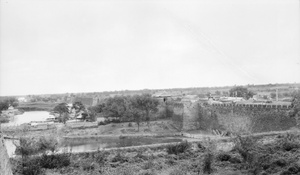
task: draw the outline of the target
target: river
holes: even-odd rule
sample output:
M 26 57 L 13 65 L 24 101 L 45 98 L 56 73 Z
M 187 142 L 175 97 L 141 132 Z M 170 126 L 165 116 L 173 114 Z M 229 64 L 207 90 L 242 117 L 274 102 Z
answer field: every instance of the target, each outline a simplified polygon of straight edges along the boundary
M 11 117 L 9 122 L 1 124 L 1 126 L 5 127 L 6 126 L 15 126 L 20 125 L 26 123 L 28 123 L 32 121 L 46 121 L 47 118 L 51 116 L 48 111 L 27 111 L 29 112 L 24 112 L 23 114 L 12 116 L 14 117 Z

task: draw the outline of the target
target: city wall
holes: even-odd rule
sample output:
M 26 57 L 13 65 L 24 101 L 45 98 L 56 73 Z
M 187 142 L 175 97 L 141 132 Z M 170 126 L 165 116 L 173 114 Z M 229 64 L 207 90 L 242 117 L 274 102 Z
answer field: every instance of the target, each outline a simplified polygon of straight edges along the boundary
M 9 159 L 6 148 L 4 143 L 4 139 L 2 134 L 0 132 L 0 175 L 12 175 L 12 172 Z
M 197 102 L 183 101 L 184 102 L 170 103 L 169 106 L 172 106 L 174 113 L 172 118 L 174 122 L 179 129 L 183 131 L 194 130 L 198 129 L 211 131 L 216 129 L 226 131 L 238 133 L 253 133 L 275 131 L 287 130 L 291 128 L 296 126 L 296 122 L 295 118 L 291 118 L 288 113 L 292 106 L 286 105 L 260 104 L 219 104 L 205 105 L 201 102 Z

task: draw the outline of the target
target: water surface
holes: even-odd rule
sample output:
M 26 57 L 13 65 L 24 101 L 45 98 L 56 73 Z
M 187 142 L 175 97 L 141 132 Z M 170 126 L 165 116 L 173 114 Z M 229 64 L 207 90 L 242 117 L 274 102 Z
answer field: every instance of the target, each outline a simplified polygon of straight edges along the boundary
M 24 112 L 23 114 L 12 116 L 14 117 L 11 117 L 9 122 L 7 123 L 2 123 L 1 126 L 15 126 L 20 125 L 26 123 L 28 123 L 32 121 L 46 121 L 47 118 L 51 116 L 53 117 L 53 115 L 50 115 L 48 111 L 27 111 L 29 112 Z

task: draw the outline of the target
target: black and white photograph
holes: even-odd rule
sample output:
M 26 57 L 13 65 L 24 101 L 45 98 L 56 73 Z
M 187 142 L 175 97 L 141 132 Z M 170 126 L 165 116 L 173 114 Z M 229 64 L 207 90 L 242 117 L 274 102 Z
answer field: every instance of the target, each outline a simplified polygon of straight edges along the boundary
M 300 175 L 300 0 L 0 0 L 0 175 L 208 175 Z

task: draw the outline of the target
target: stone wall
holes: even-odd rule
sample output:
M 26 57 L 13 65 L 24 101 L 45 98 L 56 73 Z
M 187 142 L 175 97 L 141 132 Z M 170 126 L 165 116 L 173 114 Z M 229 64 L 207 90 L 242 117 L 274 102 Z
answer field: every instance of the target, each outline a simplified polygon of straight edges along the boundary
M 4 143 L 4 139 L 2 134 L 0 132 L 0 175 L 12 175 L 12 172 L 9 159 L 6 148 Z
M 277 131 L 287 130 L 291 128 L 296 126 L 296 122 L 295 118 L 291 118 L 289 115 L 289 111 L 291 108 L 291 106 L 285 105 L 271 105 L 273 104 L 267 105 L 257 104 L 245 105 L 237 104 L 239 105 L 230 104 L 224 105 L 216 104 L 211 106 L 211 110 L 217 113 L 219 122 L 221 125 L 226 126 L 224 129 L 234 129 L 242 131 L 242 130 L 254 133 L 262 132 Z M 240 128 L 237 128 L 238 125 L 240 125 Z M 228 123 L 230 122 L 231 126 Z M 244 124 L 247 123 L 247 125 Z
M 183 127 L 183 122 L 184 108 L 184 104 L 179 102 L 167 102 L 165 105 L 166 108 L 168 109 L 169 113 L 170 116 L 172 121 L 173 121 L 173 126 L 179 131 L 181 131 Z
M 275 131 L 287 130 L 291 128 L 296 126 L 296 122 L 294 118 L 289 117 L 288 113 L 292 106 L 286 105 L 260 104 L 237 104 L 221 104 L 205 105 L 199 102 L 183 101 L 178 102 L 168 102 L 168 107 L 172 109 L 173 112 L 172 119 L 177 128 L 184 131 L 200 129 L 201 130 L 212 130 L 216 129 L 229 131 L 232 132 L 238 132 L 245 133 L 249 132 L 254 133 L 262 132 Z

